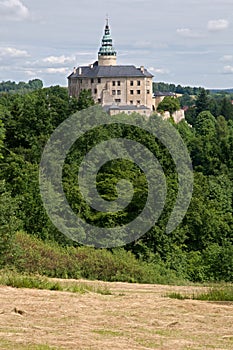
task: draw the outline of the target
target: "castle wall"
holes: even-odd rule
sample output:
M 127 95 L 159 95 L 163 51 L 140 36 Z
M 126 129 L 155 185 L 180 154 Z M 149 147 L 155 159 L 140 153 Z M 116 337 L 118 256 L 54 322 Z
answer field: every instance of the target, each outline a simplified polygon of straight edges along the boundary
M 80 92 L 85 89 L 86 90 L 91 90 L 94 101 L 103 105 L 109 105 L 115 103 L 119 105 L 144 105 L 152 110 L 152 78 L 141 77 L 117 78 L 96 78 L 92 79 L 88 78 L 74 78 L 70 77 L 69 80 L 69 95 L 75 97 L 79 97 Z

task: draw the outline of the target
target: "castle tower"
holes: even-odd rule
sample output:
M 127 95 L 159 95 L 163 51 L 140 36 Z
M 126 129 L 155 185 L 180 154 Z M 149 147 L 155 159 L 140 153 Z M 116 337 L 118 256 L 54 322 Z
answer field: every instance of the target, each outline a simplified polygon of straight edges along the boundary
M 113 47 L 112 42 L 112 38 L 110 33 L 110 29 L 108 20 L 107 18 L 103 37 L 102 40 L 102 45 L 99 50 L 98 55 L 98 65 L 101 66 L 112 66 L 116 65 L 116 54 L 117 54 Z

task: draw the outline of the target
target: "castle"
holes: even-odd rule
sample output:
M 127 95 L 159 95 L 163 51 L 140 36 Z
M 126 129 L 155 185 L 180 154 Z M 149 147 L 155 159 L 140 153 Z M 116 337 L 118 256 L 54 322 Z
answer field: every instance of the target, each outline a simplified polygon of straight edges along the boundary
M 73 72 L 68 78 L 68 83 L 69 95 L 77 98 L 83 89 L 90 90 L 95 102 L 101 104 L 106 111 L 111 115 L 121 112 L 129 113 L 136 112 L 149 116 L 153 110 L 152 95 L 152 81 L 153 75 L 148 72 L 143 66 L 137 68 L 133 65 L 117 65 L 117 53 L 113 47 L 109 24 L 107 19 L 101 46 L 98 53 L 98 59 L 99 60 L 88 66 L 82 66 L 75 68 Z
M 69 95 L 77 98 L 82 90 L 90 90 L 95 103 L 99 103 L 111 116 L 122 112 L 129 114 L 136 112 L 146 116 L 150 116 L 152 112 L 156 110 L 159 102 L 161 102 L 164 96 L 153 96 L 152 80 L 153 76 L 144 66 L 138 68 L 133 65 L 117 65 L 117 53 L 113 46 L 108 19 L 107 19 L 102 40 L 101 46 L 98 52 L 98 60 L 88 66 L 83 66 L 75 67 L 72 73 L 68 78 L 68 85 Z M 184 118 L 183 113 L 180 117 L 178 114 L 178 121 Z M 174 118 L 176 122 L 176 116 Z

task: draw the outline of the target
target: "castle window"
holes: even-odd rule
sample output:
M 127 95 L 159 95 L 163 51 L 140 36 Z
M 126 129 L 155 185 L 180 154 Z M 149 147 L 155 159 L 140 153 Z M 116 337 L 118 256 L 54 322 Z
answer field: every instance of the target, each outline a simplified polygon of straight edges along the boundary
M 112 83 L 112 86 L 115 86 L 116 84 L 116 82 L 114 80 Z
M 94 83 L 94 79 L 92 77 L 91 81 L 92 85 Z
M 121 82 L 119 81 L 117 83 L 119 87 L 121 84 Z
M 101 83 L 101 78 L 98 78 L 98 83 Z
M 134 81 L 130 81 L 130 86 L 133 86 L 134 85 Z
M 150 94 L 150 90 L 147 90 L 147 94 Z
M 116 104 L 117 103 L 120 103 L 121 101 L 121 99 L 115 99 Z
M 130 90 L 130 94 L 133 95 L 134 93 L 134 91 L 132 90 Z
M 137 90 L 137 94 L 140 94 L 142 92 L 139 90 Z
M 130 100 L 130 104 L 133 105 L 133 100 Z
M 80 79 L 80 83 L 82 84 L 82 79 Z
M 112 90 L 112 95 L 116 95 L 116 90 Z
M 95 87 L 94 92 L 94 94 L 97 94 L 97 89 Z
M 139 81 L 137 81 L 137 85 L 140 86 L 141 84 L 141 82 Z
M 141 103 L 141 101 L 139 100 L 137 100 L 137 104 L 140 105 Z
M 117 90 L 117 95 L 121 95 L 121 90 Z

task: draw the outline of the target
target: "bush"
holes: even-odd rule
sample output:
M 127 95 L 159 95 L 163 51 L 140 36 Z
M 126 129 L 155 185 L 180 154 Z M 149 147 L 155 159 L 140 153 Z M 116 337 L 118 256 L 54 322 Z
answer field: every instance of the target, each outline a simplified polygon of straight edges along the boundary
M 5 185 L 5 181 L 0 181 L 0 267 L 5 264 L 5 258 L 6 254 L 11 254 L 13 241 L 15 232 L 19 225 L 19 220 L 16 218 L 15 213 L 16 207 L 15 200 L 11 197 L 10 193 L 6 191 Z
M 210 245 L 203 253 L 203 257 L 205 268 L 205 273 L 208 279 L 208 280 L 217 281 L 233 282 L 233 245 L 228 242 L 222 246 L 215 244 Z
M 12 266 L 20 272 L 23 272 L 61 278 L 80 278 L 93 279 L 107 281 L 120 281 L 124 282 L 180 284 L 183 280 L 177 277 L 176 273 L 166 268 L 164 264 L 160 263 L 147 263 L 137 259 L 132 253 L 119 248 L 110 251 L 106 249 L 97 249 L 89 247 L 81 247 L 77 248 L 71 247 L 62 247 L 53 242 L 45 242 L 37 238 L 24 233 L 20 232 L 15 235 L 14 250 L 14 254 L 9 254 L 7 258 L 7 265 Z
M 79 278 L 80 274 L 78 262 L 74 258 L 68 249 L 60 247 L 56 242 L 45 242 L 33 236 L 25 234 L 24 232 L 18 232 L 15 237 L 13 255 L 13 260 L 12 258 L 12 254 L 8 256 L 7 265 L 14 265 L 18 271 L 43 275 L 50 277 L 65 278 Z

